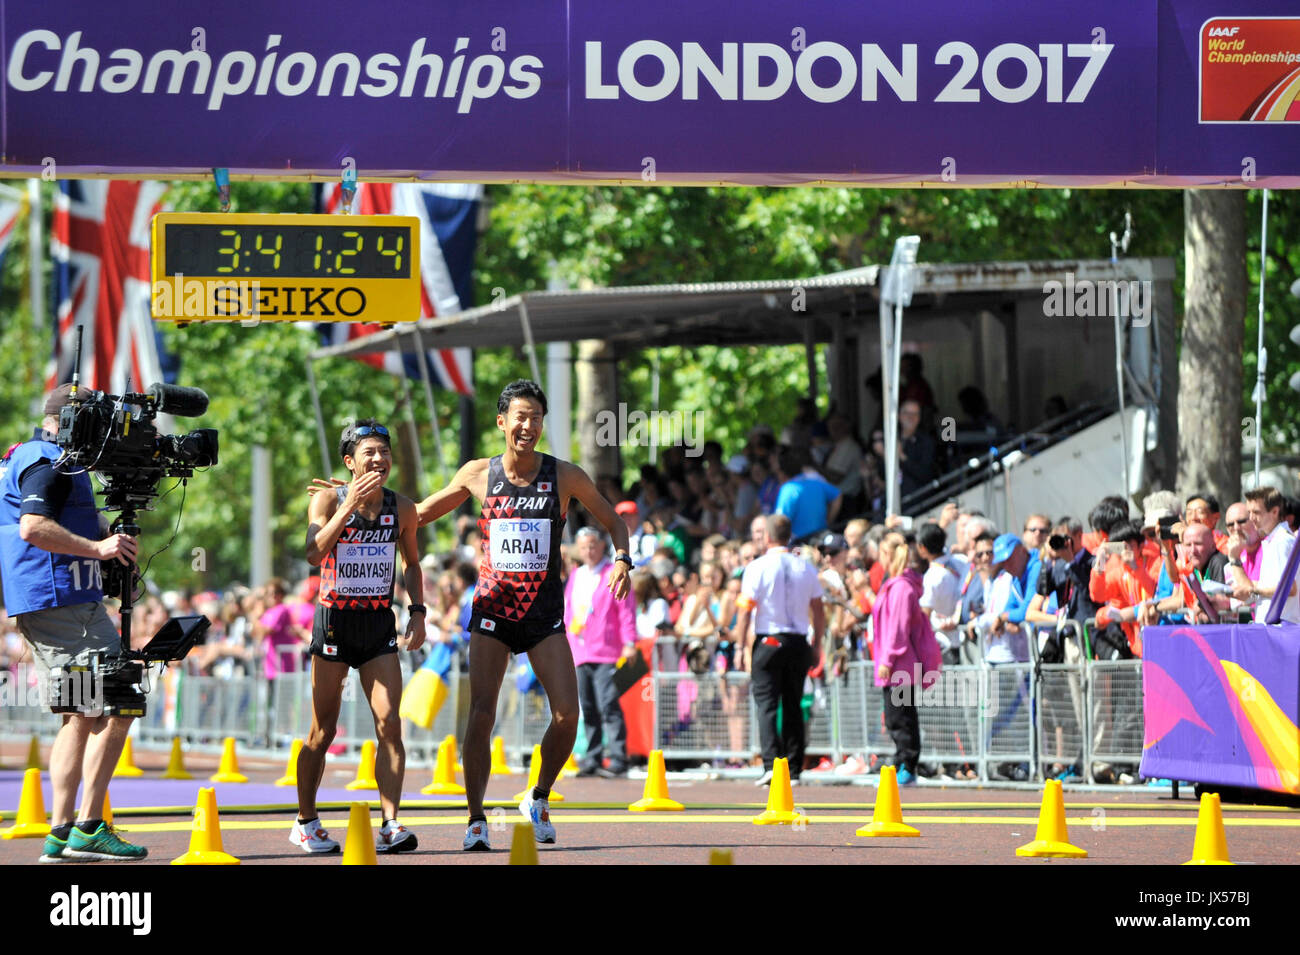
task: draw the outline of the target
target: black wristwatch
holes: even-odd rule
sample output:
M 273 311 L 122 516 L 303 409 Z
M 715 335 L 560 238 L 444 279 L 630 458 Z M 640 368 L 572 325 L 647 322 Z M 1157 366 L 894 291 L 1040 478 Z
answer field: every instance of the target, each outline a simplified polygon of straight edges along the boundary
M 620 551 L 615 555 L 614 560 L 617 562 L 623 562 L 627 564 L 630 569 L 633 565 L 633 560 L 627 552 Z
M 425 605 L 421 604 L 410 604 L 408 607 L 408 613 L 419 613 L 427 616 L 427 610 Z

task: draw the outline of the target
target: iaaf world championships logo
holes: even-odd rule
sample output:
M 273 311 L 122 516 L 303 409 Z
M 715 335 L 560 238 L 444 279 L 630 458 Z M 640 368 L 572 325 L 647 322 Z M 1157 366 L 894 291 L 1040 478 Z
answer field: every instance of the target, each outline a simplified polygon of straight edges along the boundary
M 1201 123 L 1256 123 L 1267 122 L 1300 123 L 1300 17 L 1218 17 L 1207 20 L 1201 27 L 1199 39 L 1199 119 Z

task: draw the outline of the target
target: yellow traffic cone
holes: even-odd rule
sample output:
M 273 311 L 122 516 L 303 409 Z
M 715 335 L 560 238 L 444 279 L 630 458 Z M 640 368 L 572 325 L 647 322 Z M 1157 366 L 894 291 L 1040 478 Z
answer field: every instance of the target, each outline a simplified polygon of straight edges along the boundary
M 709 865 L 733 865 L 733 854 L 731 850 L 717 849 L 710 849 Z
M 38 736 L 33 735 L 30 741 L 26 769 L 41 770 L 41 748 Z
M 516 802 L 523 799 L 538 785 L 542 758 L 540 744 L 536 744 L 533 749 L 529 769 L 528 781 L 525 789 L 513 797 Z M 564 801 L 565 797 L 552 787 L 548 801 L 552 803 Z
M 807 821 L 806 816 L 794 811 L 792 791 L 787 758 L 777 758 L 774 762 L 770 784 L 767 809 L 752 820 L 755 825 L 790 824 Z
M 919 836 L 919 830 L 906 825 L 902 821 L 900 799 L 896 775 L 896 766 L 886 766 L 882 768 L 873 813 L 872 822 L 858 829 L 856 835 L 866 837 L 910 837 Z
M 39 769 L 27 769 L 24 773 L 23 783 L 16 820 L 13 826 L 0 832 L 0 837 L 7 840 L 18 838 L 43 838 L 51 833 L 51 828 L 47 821 L 41 786 L 41 775 Z
M 168 766 L 161 778 L 165 779 L 188 780 L 193 779 L 192 775 L 185 768 L 180 737 L 174 737 L 169 758 Z
M 113 773 L 113 777 L 138 777 L 144 775 L 143 771 L 134 764 L 133 747 L 132 737 L 127 736 L 124 742 L 117 765 Z
M 375 754 L 376 748 L 373 740 L 364 740 L 356 778 L 344 787 L 348 790 L 352 791 L 361 790 L 378 790 L 378 785 L 375 775 Z
M 171 865 L 238 865 L 241 861 L 225 852 L 222 841 L 215 789 L 210 787 L 199 789 L 189 849 L 185 854 L 171 861 Z
M 368 804 L 355 802 L 351 804 L 349 821 L 342 861 L 342 865 L 378 865 L 369 808 Z
M 572 751 L 562 768 L 557 780 L 562 777 L 566 773 L 575 777 L 580 771 L 580 767 Z
M 1076 847 L 1069 843 L 1061 783 L 1059 780 L 1048 780 L 1045 787 L 1036 834 L 1034 841 L 1016 849 L 1016 855 L 1024 857 L 1053 857 L 1086 858 L 1088 854 L 1086 850 Z
M 1222 817 L 1220 794 L 1207 792 L 1202 794 L 1199 809 L 1197 826 L 1194 839 L 1193 858 L 1183 865 L 1232 865 L 1227 849 L 1225 829 Z
M 248 777 L 240 773 L 236 753 L 234 737 L 226 737 L 223 742 L 223 747 L 218 772 L 209 778 L 211 782 L 226 783 L 248 783 Z
M 434 769 L 432 782 L 421 789 L 421 794 L 432 795 L 462 795 L 466 792 L 465 788 L 456 782 L 453 749 L 454 742 L 449 743 L 449 739 L 444 739 L 439 745 Z
M 509 865 L 538 865 L 539 861 L 533 828 L 530 823 L 521 822 L 515 825 L 509 861 Z
M 650 753 L 647 777 L 642 798 L 628 806 L 629 811 L 645 812 L 650 811 L 684 811 L 684 805 L 669 798 L 665 767 L 662 750 L 655 750 Z
M 284 775 L 273 784 L 279 786 L 297 786 L 297 761 L 304 742 L 300 739 L 293 739 Z
M 490 775 L 510 775 L 516 772 L 509 767 L 506 759 L 503 736 L 496 736 L 492 741 Z
M 455 771 L 463 774 L 464 769 L 459 756 L 455 736 L 449 733 L 443 740 L 449 747 L 451 763 Z
M 101 818 L 109 826 L 113 825 L 113 815 L 108 791 L 106 789 Z

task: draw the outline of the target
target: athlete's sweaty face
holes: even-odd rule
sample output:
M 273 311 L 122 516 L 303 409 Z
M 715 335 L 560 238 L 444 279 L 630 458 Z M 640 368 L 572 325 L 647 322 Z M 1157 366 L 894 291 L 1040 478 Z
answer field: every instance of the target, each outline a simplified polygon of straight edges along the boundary
M 531 398 L 513 398 L 510 403 L 505 414 L 497 414 L 497 425 L 506 437 L 507 447 L 518 453 L 527 453 L 535 450 L 543 429 L 543 415 L 541 403 Z
M 381 472 L 385 481 L 391 470 L 391 449 L 388 443 L 379 438 L 365 437 L 356 444 L 349 468 L 356 477 L 374 471 Z

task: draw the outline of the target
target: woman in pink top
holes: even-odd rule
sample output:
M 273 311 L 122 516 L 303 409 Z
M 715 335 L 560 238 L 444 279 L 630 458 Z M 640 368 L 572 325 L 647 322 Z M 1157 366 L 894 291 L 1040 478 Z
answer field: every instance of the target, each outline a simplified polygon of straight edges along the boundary
M 295 623 L 292 608 L 284 602 L 286 587 L 283 581 L 274 577 L 266 586 L 264 598 L 255 604 L 258 615 L 253 630 L 254 638 L 260 642 L 264 652 L 264 674 L 267 679 L 272 679 L 284 672 L 295 672 L 301 669 L 303 648 L 310 643 L 310 635 Z
M 941 666 L 941 652 L 926 613 L 921 609 L 922 577 L 929 563 L 917 553 L 916 541 L 896 532 L 887 535 L 882 542 L 882 556 L 888 576 L 878 594 L 873 608 L 875 684 L 883 689 L 885 722 L 896 747 L 897 780 L 900 785 L 914 784 L 920 753 L 920 741 L 917 682 L 924 688 L 933 684 Z

